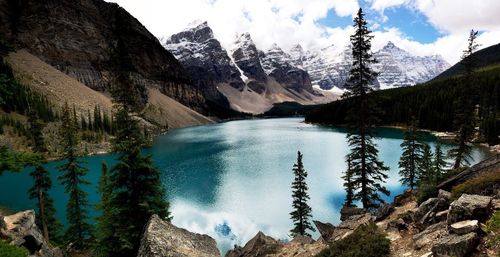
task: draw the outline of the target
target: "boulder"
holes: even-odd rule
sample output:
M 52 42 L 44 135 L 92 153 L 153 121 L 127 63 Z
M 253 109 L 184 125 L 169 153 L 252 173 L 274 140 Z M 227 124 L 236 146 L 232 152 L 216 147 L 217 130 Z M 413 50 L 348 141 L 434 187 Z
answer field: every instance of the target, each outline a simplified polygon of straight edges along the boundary
M 385 204 L 381 205 L 374 213 L 375 219 L 375 221 L 380 221 L 388 217 L 394 210 L 394 206 L 390 205 L 392 204 Z
M 461 257 L 468 256 L 475 248 L 479 244 L 479 239 L 476 233 L 472 232 L 464 235 L 451 234 L 438 240 L 432 247 L 432 251 L 435 257 Z
M 492 197 L 477 195 L 473 195 L 463 194 L 459 199 L 451 203 L 447 219 L 448 225 L 450 225 L 459 221 L 468 220 L 472 220 L 476 219 L 481 222 L 487 220 L 491 212 L 491 207 Z
M 203 235 L 190 232 L 184 229 L 178 228 L 170 223 L 163 220 L 157 215 L 153 215 L 147 223 L 142 237 L 138 255 L 138 257 L 161 257 L 165 256 L 174 257 L 188 257 L 192 256 L 207 257 L 219 257 L 220 253 L 215 240 L 207 235 Z
M 315 220 L 313 222 L 318 230 L 318 231 L 320 234 L 322 239 L 327 240 L 332 236 L 335 230 L 335 226 L 330 223 L 325 223 Z
M 438 198 L 443 199 L 449 202 L 451 199 L 451 193 L 447 191 L 440 189 L 438 191 Z
M 441 222 L 429 226 L 423 231 L 417 234 L 413 235 L 412 240 L 413 238 L 414 244 L 414 248 L 418 250 L 426 246 L 430 246 L 433 243 L 439 238 L 447 234 L 447 227 L 445 222 Z
M 408 189 L 401 194 L 394 197 L 394 201 L 393 202 L 394 206 L 401 206 L 406 204 L 415 200 L 415 195 L 413 190 L 409 189 Z
M 289 244 L 303 244 L 301 245 L 307 244 L 311 244 L 315 242 L 314 239 L 313 239 L 309 236 L 298 235 L 289 242 Z
M 343 221 L 347 219 L 352 216 L 357 215 L 361 215 L 367 213 L 367 210 L 363 208 L 352 207 L 348 206 L 344 206 L 341 210 L 340 212 L 341 214 L 340 220 Z
M 418 208 L 414 215 L 414 219 L 418 228 L 423 229 L 429 225 L 436 223 L 440 221 L 436 218 L 436 214 L 444 210 L 448 209 L 448 201 L 442 198 L 430 198 L 422 203 Z
M 228 251 L 225 256 L 228 257 L 263 257 L 277 252 L 283 245 L 283 244 L 276 240 L 271 237 L 267 236 L 262 232 L 259 231 L 256 236 L 246 243 L 244 247 L 235 246 L 233 250 Z M 196 255 L 190 255 L 193 256 L 198 256 Z
M 2 221 L 3 225 L 0 229 L 0 237 L 10 238 L 12 244 L 17 246 L 26 248 L 30 254 L 30 256 L 47 257 L 63 257 L 63 252 L 58 248 L 53 248 L 45 239 L 40 230 L 35 223 L 35 213 L 32 209 L 27 211 L 21 212 L 8 216 L 3 216 Z
M 449 232 L 452 233 L 461 235 L 470 233 L 471 232 L 475 232 L 479 229 L 479 225 L 478 220 L 467 220 L 465 221 L 461 221 L 450 225 L 449 228 Z
M 331 243 L 344 238 L 349 235 L 353 233 L 356 229 L 362 225 L 365 225 L 375 220 L 374 216 L 368 213 L 361 215 L 355 215 L 350 217 L 346 220 L 341 222 L 334 231 L 332 235 L 328 238 L 327 237 L 326 241 Z

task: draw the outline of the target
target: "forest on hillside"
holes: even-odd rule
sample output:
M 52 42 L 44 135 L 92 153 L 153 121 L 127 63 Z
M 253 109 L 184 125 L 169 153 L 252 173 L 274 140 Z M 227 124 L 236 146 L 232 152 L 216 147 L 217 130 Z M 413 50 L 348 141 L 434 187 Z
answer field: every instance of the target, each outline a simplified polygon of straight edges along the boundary
M 456 76 L 433 81 L 420 85 L 373 92 L 369 95 L 377 102 L 382 113 L 379 117 L 379 125 L 406 125 L 415 117 L 419 128 L 437 131 L 451 131 L 455 130 L 453 121 L 459 107 L 458 99 L 466 84 L 463 76 Z M 470 95 L 476 107 L 480 135 L 482 140 L 491 144 L 498 144 L 500 132 L 500 66 L 488 69 L 482 69 L 472 74 L 472 84 L 478 88 L 476 95 Z M 306 122 L 329 125 L 346 125 L 346 116 L 349 109 L 353 108 L 354 99 L 345 99 L 320 106 L 310 111 L 306 116 Z

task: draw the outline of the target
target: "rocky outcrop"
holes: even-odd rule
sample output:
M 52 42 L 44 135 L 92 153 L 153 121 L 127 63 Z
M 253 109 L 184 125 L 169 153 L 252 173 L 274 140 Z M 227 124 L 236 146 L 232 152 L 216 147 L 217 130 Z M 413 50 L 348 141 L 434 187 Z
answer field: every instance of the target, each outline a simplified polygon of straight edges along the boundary
M 430 198 L 422 203 L 417 210 L 414 215 L 414 219 L 417 225 L 420 229 L 424 229 L 427 226 L 435 223 L 440 221 L 436 218 L 436 214 L 447 209 L 449 205 L 447 200 L 443 198 Z
M 461 221 L 450 225 L 449 229 L 450 233 L 458 234 L 460 235 L 467 234 L 471 232 L 475 232 L 479 229 L 479 225 L 477 220 L 464 220 L 466 221 Z
M 386 204 L 382 204 L 374 213 L 375 219 L 375 221 L 380 221 L 388 217 L 394 210 L 394 206 L 391 204 L 385 203 Z
M 416 200 L 414 191 L 410 189 L 406 190 L 402 193 L 402 194 L 395 196 L 393 201 L 393 205 L 397 207 L 398 206 L 402 206 L 408 203 L 412 202 Z
M 186 105 L 198 109 L 204 109 L 205 102 L 203 95 L 190 84 L 190 79 L 174 56 L 162 47 L 159 41 L 137 20 L 117 4 L 98 0 L 65 1 L 61 0 L 45 1 L 26 0 L 0 1 L 0 36 L 13 44 L 17 49 L 26 48 L 32 54 L 91 88 L 100 91 L 107 91 L 118 75 L 124 72 L 129 75 L 142 99 L 142 103 L 146 103 L 147 97 L 146 87 L 158 88 L 157 89 Z
M 277 253 L 280 247 L 281 248 L 283 244 L 276 240 L 271 237 L 267 236 L 263 232 L 258 232 L 256 236 L 246 243 L 244 247 L 235 246 L 235 248 L 226 253 L 225 257 L 262 257 L 267 256 L 271 254 Z
M 459 221 L 476 219 L 480 221 L 484 221 L 488 218 L 491 213 L 491 207 L 492 197 L 476 195 L 463 194 L 459 199 L 451 203 L 449 210 L 447 221 L 448 225 L 450 225 Z
M 206 235 L 192 233 L 184 229 L 178 228 L 168 222 L 161 220 L 158 215 L 153 215 L 146 225 L 139 249 L 138 257 L 162 257 L 166 256 L 173 257 L 190 257 L 194 256 L 203 257 L 218 257 L 221 256 L 214 239 Z
M 35 214 L 33 210 L 21 212 L 8 216 L 2 217 L 3 226 L 0 226 L 0 237 L 8 238 L 12 241 L 10 244 L 26 248 L 31 256 L 44 257 L 63 257 L 63 252 L 58 248 L 52 247 L 49 242 L 46 241 L 40 230 L 35 223 Z
M 500 154 L 497 154 L 483 161 L 478 163 L 458 174 L 452 177 L 438 185 L 437 188 L 447 190 L 451 190 L 454 186 L 462 183 L 468 180 L 476 177 L 485 175 L 491 173 L 499 173 L 500 167 Z
M 351 234 L 359 227 L 367 224 L 374 221 L 375 217 L 369 213 L 364 213 L 366 214 L 356 215 L 351 216 L 343 221 L 337 226 L 333 228 L 330 227 L 326 230 L 324 225 L 323 228 L 318 227 L 318 229 L 322 235 L 322 238 L 327 242 L 332 243 L 341 239 L 342 239 Z M 319 224 L 316 221 L 315 224 Z
M 478 243 L 479 238 L 478 238 L 477 234 L 472 232 L 467 234 L 461 235 L 451 234 L 442 238 L 436 242 L 432 248 L 432 251 L 435 257 L 463 257 L 468 255 L 474 250 Z
M 341 210 L 340 211 L 341 216 L 340 219 L 342 221 L 346 220 L 350 217 L 356 215 L 361 215 L 367 213 L 367 210 L 363 208 L 354 207 L 350 206 L 343 206 Z

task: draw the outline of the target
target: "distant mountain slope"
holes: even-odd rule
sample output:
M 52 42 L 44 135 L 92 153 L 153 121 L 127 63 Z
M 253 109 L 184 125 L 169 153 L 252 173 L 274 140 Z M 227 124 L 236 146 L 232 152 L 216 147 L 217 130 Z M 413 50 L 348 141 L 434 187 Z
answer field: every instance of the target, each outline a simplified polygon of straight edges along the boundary
M 35 91 L 44 94 L 50 102 L 54 103 L 57 107 L 62 107 L 66 102 L 75 107 L 77 113 L 83 113 L 86 117 L 86 113 L 98 105 L 102 111 L 110 113 L 112 109 L 112 102 L 109 95 L 92 89 L 73 78 L 60 71 L 24 50 L 11 53 L 4 59 L 11 68 L 16 79 L 22 84 L 29 87 Z M 143 114 L 146 123 L 162 127 L 168 124 L 169 128 L 177 128 L 212 123 L 213 121 L 181 104 L 165 95 L 160 93 L 157 89 L 147 87 L 148 97 L 148 102 Z
M 82 0 L 76 1 L 54 0 L 48 1 L 26 0 L 13 0 L 9 1 L 1 0 L 0 7 L 0 37 L 9 42 L 17 49 L 25 48 L 32 54 L 91 88 L 98 91 L 108 91 L 118 73 L 123 72 L 129 73 L 136 86 L 138 93 L 142 96 L 143 104 L 147 103 L 147 87 L 155 88 L 188 106 L 207 113 L 207 109 L 203 95 L 196 88 L 192 86 L 189 77 L 173 55 L 163 48 L 158 40 L 138 21 L 122 8 L 114 3 L 108 3 L 101 0 Z
M 268 110 L 276 103 L 291 101 L 306 104 L 326 103 L 335 99 L 331 92 L 321 92 L 314 90 L 307 72 L 293 65 L 289 55 L 276 45 L 266 51 L 258 50 L 249 33 L 242 33 L 236 38 L 233 47 L 227 52 L 215 37 L 212 30 L 206 22 L 196 21 L 187 26 L 184 30 L 171 36 L 163 42 L 164 47 L 173 53 L 191 77 L 196 86 L 203 92 L 207 100 L 217 103 L 222 106 L 227 106 L 236 111 L 254 114 L 259 114 Z
M 376 86 L 382 89 L 406 86 L 411 86 L 420 83 L 427 82 L 449 67 L 449 65 L 441 56 L 416 56 L 398 47 L 393 42 L 389 42 L 381 49 L 373 53 L 378 63 L 374 64 L 373 68 L 379 75 L 376 82 Z M 298 45 L 292 48 L 291 53 L 292 58 L 297 66 L 302 68 L 310 74 L 314 84 L 325 90 L 329 90 L 335 87 L 342 89 L 347 81 L 352 61 L 351 50 L 347 47 L 341 51 L 333 46 L 317 50 L 304 51 L 300 45 Z
M 484 67 L 496 64 L 500 64 L 500 43 L 495 45 L 488 47 L 478 51 L 473 54 L 478 60 L 478 68 Z M 459 62 L 443 72 L 434 79 L 436 80 L 460 74 L 464 72 L 464 67 L 461 61 Z

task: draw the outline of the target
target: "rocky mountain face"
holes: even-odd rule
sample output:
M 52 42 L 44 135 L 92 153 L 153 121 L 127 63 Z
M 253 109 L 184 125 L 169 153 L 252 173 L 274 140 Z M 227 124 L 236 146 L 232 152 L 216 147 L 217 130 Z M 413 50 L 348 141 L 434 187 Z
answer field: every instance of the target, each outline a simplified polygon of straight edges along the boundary
M 284 52 L 277 44 L 273 44 L 272 47 L 265 52 L 261 52 L 260 57 L 263 68 L 268 75 L 274 78 L 278 82 L 286 86 L 286 88 L 299 92 L 303 90 L 313 93 L 311 81 L 307 72 L 293 65 L 293 62 L 290 55 Z
M 373 69 L 380 74 L 374 84 L 382 89 L 396 87 L 409 86 L 425 82 L 435 77 L 451 66 L 439 56 L 428 56 L 422 57 L 413 55 L 395 46 L 392 42 L 388 42 L 386 46 L 373 54 L 378 63 L 374 64 Z M 351 49 L 348 47 L 341 51 L 332 46 L 315 51 L 304 51 L 300 45 L 299 44 L 290 51 L 295 65 L 301 67 L 309 73 L 315 85 L 319 85 L 323 90 L 328 90 L 334 87 L 343 88 L 348 77 L 352 58 Z
M 206 22 L 198 22 L 191 24 L 182 32 L 173 35 L 163 43 L 164 47 L 172 53 L 180 62 L 191 77 L 193 84 L 201 90 L 207 98 L 214 99 L 219 99 L 223 96 L 217 89 L 218 83 L 226 83 L 237 89 L 241 89 L 245 85 L 241 77 L 240 72 L 227 53 L 222 47 L 219 41 L 215 38 L 211 29 Z
M 313 89 L 309 75 L 306 71 L 294 65 L 291 56 L 276 45 L 266 51 L 262 51 L 257 48 L 249 33 L 244 33 L 237 36 L 233 45 L 229 51 L 223 48 L 206 22 L 197 22 L 190 25 L 181 32 L 173 35 L 164 42 L 164 47 L 175 55 L 189 74 L 197 87 L 203 92 L 208 99 L 224 100 L 221 95 L 227 99 L 231 108 L 240 112 L 261 113 L 271 108 L 274 103 L 289 101 L 305 104 L 322 103 L 332 101 L 332 97 L 326 97 Z
M 118 74 L 125 72 L 129 74 L 142 98 L 143 103 L 147 102 L 147 87 L 157 88 L 163 93 L 189 106 L 203 111 L 206 107 L 204 97 L 196 88 L 191 85 L 190 79 L 174 56 L 162 47 L 160 43 L 143 25 L 117 4 L 96 0 L 66 1 L 61 0 L 45 1 L 27 0 L 29 1 L 15 0 L 11 1 L 0 1 L 0 35 L 2 39 L 11 44 L 17 49 L 26 48 L 32 54 L 91 88 L 100 91 L 108 91 Z

